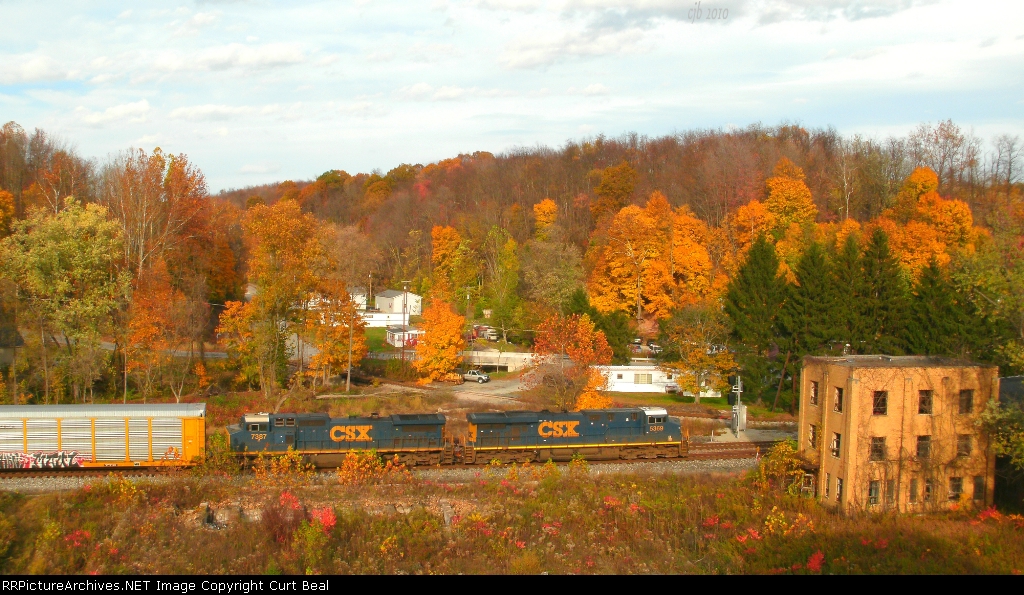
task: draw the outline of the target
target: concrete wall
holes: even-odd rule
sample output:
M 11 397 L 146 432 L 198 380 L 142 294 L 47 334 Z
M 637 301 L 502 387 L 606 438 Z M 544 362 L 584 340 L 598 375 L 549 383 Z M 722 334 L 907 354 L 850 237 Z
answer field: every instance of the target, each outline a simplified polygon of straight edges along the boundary
M 845 511 L 895 509 L 901 511 L 919 511 L 950 508 L 953 504 L 982 506 L 992 504 L 995 459 L 986 436 L 980 434 L 975 423 L 989 400 L 998 398 L 997 368 L 912 358 L 892 358 L 892 365 L 853 358 L 806 358 L 802 372 L 799 425 L 799 454 L 816 472 L 816 489 L 818 498 Z M 885 459 L 871 460 L 872 437 L 885 439 Z M 970 456 L 957 456 L 957 435 L 970 435 L 971 445 Z M 930 457 L 917 457 L 917 436 L 931 436 Z M 960 390 L 973 390 L 971 413 L 960 414 Z M 886 414 L 873 413 L 875 391 L 887 392 Z M 963 478 L 961 501 L 950 501 L 950 478 Z M 932 391 L 932 413 L 919 413 L 921 391 Z M 869 487 L 872 481 L 879 482 L 878 504 L 870 504 Z M 833 456 L 830 448 L 834 433 L 841 434 L 839 457 Z M 984 484 L 983 499 L 975 501 L 975 477 L 981 477 Z M 843 411 L 836 411 L 836 388 L 843 389 Z M 926 480 L 932 481 L 931 502 L 924 502 Z M 838 478 L 844 479 L 842 498 L 837 500 L 836 487 Z M 817 382 L 817 405 L 811 404 L 813 385 Z M 811 425 L 816 426 L 816 446 L 811 445 Z M 911 502 L 912 483 L 916 483 L 917 502 Z M 887 487 L 892 487 L 891 505 L 887 496 Z

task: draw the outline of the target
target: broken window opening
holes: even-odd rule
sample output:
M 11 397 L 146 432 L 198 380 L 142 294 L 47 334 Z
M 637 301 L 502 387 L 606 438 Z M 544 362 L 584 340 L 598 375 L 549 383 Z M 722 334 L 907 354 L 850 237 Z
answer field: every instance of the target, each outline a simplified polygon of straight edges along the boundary
M 962 434 L 957 436 L 957 457 L 968 457 L 971 455 L 972 447 L 972 438 L 970 434 Z
M 918 414 L 925 414 L 929 415 L 932 414 L 933 406 L 933 390 L 919 390 L 919 401 Z
M 875 391 L 873 394 L 873 402 L 872 415 L 887 415 L 887 391 Z
M 885 437 L 871 437 L 870 452 L 869 457 L 871 461 L 884 461 L 886 458 L 886 441 Z
M 959 397 L 959 414 L 969 414 L 973 412 L 973 395 L 974 391 L 971 389 L 960 390 Z
M 918 459 L 926 459 L 930 458 L 931 435 L 924 436 L 917 436 L 916 455 Z

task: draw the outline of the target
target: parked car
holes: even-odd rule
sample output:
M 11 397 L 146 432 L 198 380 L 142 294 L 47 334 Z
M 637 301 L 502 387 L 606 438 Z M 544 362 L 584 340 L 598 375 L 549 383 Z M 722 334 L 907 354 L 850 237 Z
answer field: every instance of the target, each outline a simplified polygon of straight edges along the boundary
M 482 383 L 489 382 L 490 379 L 488 375 L 479 370 L 470 370 L 463 375 L 463 379 L 466 381 L 475 381 L 482 384 Z
M 648 347 L 652 354 L 656 354 L 655 355 L 659 354 L 663 351 L 662 347 L 658 345 L 653 343 L 649 343 Z
M 680 389 L 679 385 L 674 382 L 671 382 L 665 385 L 665 393 L 678 393 Z

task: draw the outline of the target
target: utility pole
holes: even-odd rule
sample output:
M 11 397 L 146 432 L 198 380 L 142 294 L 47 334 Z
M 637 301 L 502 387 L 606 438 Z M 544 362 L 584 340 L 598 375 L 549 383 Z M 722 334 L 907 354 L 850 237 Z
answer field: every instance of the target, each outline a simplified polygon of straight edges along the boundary
M 372 291 L 372 280 L 373 274 L 369 272 L 368 278 L 369 276 L 369 283 L 367 291 L 366 300 L 366 304 L 365 309 L 368 310 L 370 309 L 370 301 L 373 296 Z
M 403 364 L 403 368 L 404 370 L 405 358 L 405 346 L 407 341 L 408 309 L 408 290 L 410 281 L 405 280 L 402 281 L 403 287 L 403 293 L 402 320 L 403 324 L 402 343 L 402 349 L 401 356 Z

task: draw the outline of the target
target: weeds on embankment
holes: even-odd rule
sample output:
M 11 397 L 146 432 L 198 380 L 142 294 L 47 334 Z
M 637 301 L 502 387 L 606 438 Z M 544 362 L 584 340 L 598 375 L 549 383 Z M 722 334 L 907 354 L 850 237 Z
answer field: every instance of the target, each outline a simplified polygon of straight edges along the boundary
M 199 478 L 188 474 L 164 483 L 141 483 L 116 477 L 70 493 L 0 496 L 0 571 L 9 573 L 635 573 L 1012 573 L 1024 567 L 1024 518 L 970 509 L 926 515 L 841 517 L 788 490 L 792 466 L 776 457 L 748 477 L 588 474 L 586 462 L 575 461 L 565 473 L 553 465 L 489 466 L 461 484 L 420 480 L 397 465 L 377 463 L 353 455 L 340 473 L 310 480 L 306 472 L 283 465 L 267 466 L 261 480 L 251 476 Z

